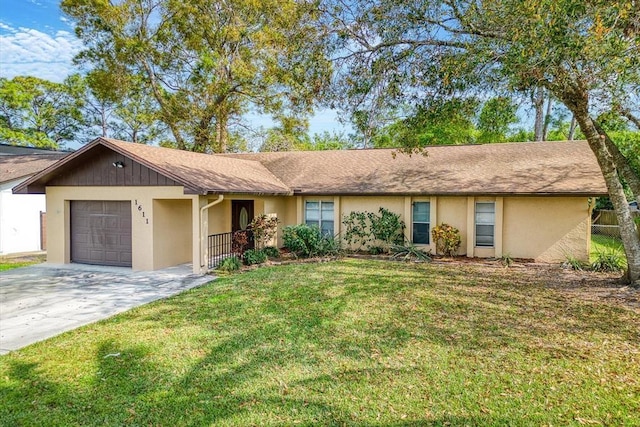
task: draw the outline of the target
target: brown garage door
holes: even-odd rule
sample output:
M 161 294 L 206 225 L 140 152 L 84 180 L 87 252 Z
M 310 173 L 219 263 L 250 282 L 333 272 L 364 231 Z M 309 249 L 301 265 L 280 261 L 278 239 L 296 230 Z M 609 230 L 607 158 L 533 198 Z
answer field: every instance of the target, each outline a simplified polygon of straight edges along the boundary
M 129 201 L 71 201 L 71 261 L 78 263 L 115 266 L 132 266 L 132 259 L 131 206 Z

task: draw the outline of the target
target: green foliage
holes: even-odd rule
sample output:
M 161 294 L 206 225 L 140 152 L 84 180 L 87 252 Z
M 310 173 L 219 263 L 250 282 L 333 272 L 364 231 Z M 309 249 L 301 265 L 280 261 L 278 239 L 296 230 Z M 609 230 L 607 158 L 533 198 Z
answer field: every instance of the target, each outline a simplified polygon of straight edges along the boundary
M 229 272 L 236 271 L 240 269 L 242 265 L 242 264 L 239 258 L 235 256 L 231 256 L 231 257 L 226 258 L 218 265 L 217 270 Z
M 509 135 L 510 126 L 518 123 L 517 106 L 510 97 L 496 97 L 485 102 L 479 114 L 477 128 L 480 133 L 476 141 L 482 143 L 489 143 L 506 142 Z
M 501 262 L 503 266 L 508 267 L 512 266 L 515 262 L 515 261 L 511 256 L 510 254 L 503 254 L 500 258 L 500 262 Z
M 78 133 L 85 124 L 82 112 L 86 87 L 84 80 L 78 75 L 71 75 L 62 83 L 56 83 L 30 76 L 18 76 L 12 79 L 0 78 L 0 139 L 11 144 L 47 148 L 59 148 L 68 142 L 75 141 Z
M 410 243 L 402 245 L 393 245 L 391 248 L 392 258 L 397 259 L 402 259 L 406 261 L 426 262 L 431 261 L 430 254 L 424 251 L 415 245 Z
M 372 243 L 383 248 L 384 251 L 388 252 L 392 246 L 404 243 L 404 231 L 406 227 L 398 214 L 392 212 L 385 208 L 380 207 L 377 214 L 370 212 L 352 212 L 348 215 L 344 215 L 343 222 L 345 226 L 344 239 L 350 245 L 356 245 L 358 249 L 368 246 Z
M 337 255 L 340 250 L 339 242 L 331 236 L 324 236 L 321 231 L 317 226 L 309 226 L 304 223 L 299 225 L 285 227 L 283 231 L 283 238 L 284 246 L 297 256 L 304 258 L 319 256 Z
M 279 221 L 277 217 L 264 214 L 254 217 L 249 226 L 253 233 L 255 243 L 256 243 L 259 248 L 263 248 L 276 234 Z
M 262 250 L 266 255 L 269 258 L 278 258 L 280 257 L 280 253 L 279 249 L 273 246 L 267 246 L 262 249 Z
M 619 246 L 618 248 L 604 248 L 596 252 L 595 260 L 591 264 L 591 268 L 593 271 L 604 272 L 614 272 L 623 271 L 626 266 L 626 260 Z
M 76 25 L 76 32 L 86 47 L 76 58 L 77 62 L 90 68 L 106 93 L 111 88 L 123 88 L 112 92 L 117 99 L 132 93 L 131 82 L 142 82 L 141 95 L 152 99 L 158 109 L 158 117 L 171 132 L 176 148 L 201 152 L 226 151 L 229 143 L 229 124 L 235 122 L 246 125 L 245 112 L 252 110 L 275 115 L 304 116 L 326 88 L 330 67 L 316 22 L 317 10 L 309 3 L 283 0 L 213 2 L 204 0 L 193 0 L 186 3 L 167 0 L 148 2 L 125 0 L 117 2 L 87 2 L 80 0 L 62 0 L 61 9 Z
M 583 261 L 582 261 L 576 258 L 571 255 L 566 255 L 566 261 L 562 265 L 573 270 L 580 271 L 582 271 L 588 268 L 590 266 Z
M 442 254 L 446 256 L 453 256 L 457 255 L 461 242 L 461 237 L 458 229 L 443 222 L 441 225 L 435 227 L 431 230 L 432 238 L 436 245 L 436 253 Z
M 380 246 L 371 246 L 368 248 L 368 252 L 372 255 L 377 255 L 382 254 L 385 252 L 385 248 L 384 248 Z
M 267 260 L 267 254 L 263 250 L 259 249 L 249 249 L 244 252 L 243 257 L 244 263 L 247 265 L 253 265 L 265 263 Z
M 368 244 L 371 239 L 371 235 L 370 226 L 368 222 L 368 211 L 360 212 L 352 211 L 349 215 L 345 215 L 342 222 L 345 226 L 344 235 L 344 239 L 347 244 L 357 246 L 356 249 L 360 249 Z

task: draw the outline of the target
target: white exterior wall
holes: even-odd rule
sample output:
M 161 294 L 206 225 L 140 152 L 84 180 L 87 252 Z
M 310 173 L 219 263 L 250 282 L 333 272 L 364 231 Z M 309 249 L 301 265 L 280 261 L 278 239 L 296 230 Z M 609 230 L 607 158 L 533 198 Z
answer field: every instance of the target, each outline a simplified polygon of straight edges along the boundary
M 45 195 L 37 194 L 32 195 L 12 193 L 12 188 L 24 181 L 26 178 L 0 183 L 0 256 L 14 253 L 40 251 L 41 247 L 40 226 L 40 212 L 46 211 L 46 204 Z

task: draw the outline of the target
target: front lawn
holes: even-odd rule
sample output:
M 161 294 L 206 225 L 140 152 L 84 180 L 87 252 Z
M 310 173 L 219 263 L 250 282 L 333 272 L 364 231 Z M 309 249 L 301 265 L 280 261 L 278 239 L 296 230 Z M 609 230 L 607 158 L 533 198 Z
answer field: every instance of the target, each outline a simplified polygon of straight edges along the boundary
M 4 271 L 12 269 L 31 265 L 44 262 L 45 260 L 45 255 L 36 255 L 34 256 L 12 257 L 0 257 L 0 271 Z
M 509 425 L 640 425 L 640 310 L 637 303 L 606 297 L 617 292 L 609 276 L 556 269 L 509 268 L 463 264 L 414 264 L 380 261 L 347 260 L 336 262 L 267 267 L 246 273 L 228 276 L 168 300 L 157 302 L 88 326 L 0 358 L 0 425 L 90 426 L 313 425 Z

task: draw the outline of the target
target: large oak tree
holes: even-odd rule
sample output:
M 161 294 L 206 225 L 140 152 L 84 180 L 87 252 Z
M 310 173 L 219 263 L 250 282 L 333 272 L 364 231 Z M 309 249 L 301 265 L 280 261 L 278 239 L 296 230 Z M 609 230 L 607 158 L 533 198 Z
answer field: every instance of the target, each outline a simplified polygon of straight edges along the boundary
M 344 73 L 342 93 L 350 99 L 368 99 L 365 95 L 372 89 L 385 88 L 380 95 L 389 104 L 433 97 L 454 97 L 474 89 L 534 93 L 541 88 L 565 105 L 575 118 L 601 168 L 618 220 L 628 263 L 627 280 L 640 285 L 640 241 L 621 183 L 621 177 L 628 183 L 636 197 L 640 192 L 640 179 L 611 139 L 595 119 L 600 112 L 616 104 L 619 111 L 628 112 L 625 100 L 637 99 L 640 76 L 640 3 L 636 0 L 384 0 L 325 0 L 322 5 L 331 18 L 330 27 L 335 29 L 335 45 L 341 64 L 338 69 Z
M 325 57 L 323 44 L 319 42 L 318 27 L 313 24 L 317 10 L 310 3 L 291 0 L 227 0 L 223 1 L 197 0 L 180 1 L 174 0 L 63 0 L 61 6 L 64 13 L 75 21 L 77 35 L 84 41 L 85 48 L 76 59 L 111 81 L 103 83 L 103 89 L 110 84 L 112 92 L 130 97 L 129 81 L 144 82 L 144 94 L 153 97 L 159 109 L 159 118 L 169 129 L 178 148 L 206 152 L 225 152 L 228 141 L 228 127 L 231 120 L 239 120 L 248 110 L 271 114 L 307 114 L 325 87 L 330 63 Z

